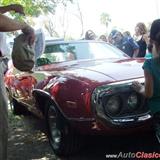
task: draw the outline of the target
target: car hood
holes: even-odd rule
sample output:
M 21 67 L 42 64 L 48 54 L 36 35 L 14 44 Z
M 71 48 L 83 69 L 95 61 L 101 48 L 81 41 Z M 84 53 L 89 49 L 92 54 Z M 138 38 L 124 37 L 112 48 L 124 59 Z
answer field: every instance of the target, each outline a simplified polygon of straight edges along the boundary
M 92 61 L 79 61 L 62 64 L 60 65 L 62 66 L 55 66 L 49 65 L 47 68 L 47 70 L 51 71 L 51 72 L 58 69 L 60 74 L 67 75 L 86 82 L 91 83 L 95 82 L 98 83 L 107 83 L 117 81 L 129 80 L 131 79 L 140 78 L 144 77 L 144 75 L 142 67 L 144 60 L 145 59 L 129 59 L 117 60 L 114 59 L 110 60 L 100 60 Z
M 105 75 L 112 78 L 112 79 L 119 80 L 126 79 L 130 79 L 138 77 L 142 77 L 143 75 L 143 68 L 142 70 L 143 61 L 133 60 L 125 60 L 121 61 L 109 62 L 104 61 L 92 63 L 89 63 L 85 65 L 80 65 L 76 67 L 85 70 L 83 71 L 88 70 L 92 72 L 94 72 Z

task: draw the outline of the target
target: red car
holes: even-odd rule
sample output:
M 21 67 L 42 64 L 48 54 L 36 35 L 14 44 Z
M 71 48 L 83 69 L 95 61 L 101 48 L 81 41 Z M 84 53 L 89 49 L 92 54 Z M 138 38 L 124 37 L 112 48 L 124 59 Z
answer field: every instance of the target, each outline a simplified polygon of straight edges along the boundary
M 79 41 L 71 41 L 67 42 L 63 41 L 47 41 L 45 51 L 36 61 L 35 67 L 32 73 L 22 72 L 18 71 L 11 65 L 5 77 L 5 83 L 11 101 L 13 102 L 14 112 L 18 114 L 24 113 L 26 108 L 41 118 L 45 118 L 48 131 L 48 135 L 50 143 L 56 154 L 63 155 L 73 153 L 79 148 L 80 144 L 83 140 L 81 140 L 82 135 L 104 134 L 109 135 L 126 134 L 143 131 L 148 128 L 151 117 L 150 112 L 146 106 L 144 97 L 135 92 L 132 88 L 132 81 L 138 81 L 144 84 L 144 78 L 142 66 L 144 59 L 132 59 L 116 48 L 104 42 L 96 41 L 89 41 L 81 40 Z

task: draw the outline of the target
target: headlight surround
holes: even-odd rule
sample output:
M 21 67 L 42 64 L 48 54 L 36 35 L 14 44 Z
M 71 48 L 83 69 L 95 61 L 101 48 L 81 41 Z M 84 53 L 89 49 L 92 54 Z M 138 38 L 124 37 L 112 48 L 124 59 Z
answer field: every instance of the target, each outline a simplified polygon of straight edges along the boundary
M 106 113 L 112 116 L 114 116 L 120 113 L 122 107 L 121 98 L 118 96 L 113 96 L 109 97 L 105 102 L 104 105 L 104 109 Z
M 135 93 L 131 93 L 128 97 L 127 101 L 128 109 L 131 110 L 135 110 L 137 108 L 138 104 L 138 95 Z

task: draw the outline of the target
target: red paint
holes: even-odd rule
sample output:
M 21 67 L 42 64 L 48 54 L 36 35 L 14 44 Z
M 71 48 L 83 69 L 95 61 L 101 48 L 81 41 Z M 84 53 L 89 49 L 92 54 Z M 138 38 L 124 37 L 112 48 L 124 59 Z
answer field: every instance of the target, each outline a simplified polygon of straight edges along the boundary
M 91 119 L 96 119 L 93 114 L 91 108 L 91 96 L 94 89 L 99 86 L 113 82 L 115 82 L 142 77 L 143 77 L 143 73 L 142 66 L 144 59 L 138 60 L 134 59 L 116 60 L 109 61 L 104 59 L 104 60 L 95 61 L 95 60 L 65 62 L 43 66 L 36 69 L 33 74 L 30 74 L 30 76 L 23 75 L 19 73 L 16 74 L 16 77 L 13 73 L 13 65 L 6 74 L 5 78 L 5 82 L 7 86 L 7 88 L 11 90 L 11 92 L 16 91 L 21 91 L 22 95 L 20 96 L 28 97 L 32 95 L 32 91 L 34 87 L 42 90 L 46 89 L 56 101 L 56 102 L 65 116 L 72 119 L 86 118 Z M 94 130 L 97 132 L 105 130 L 105 132 L 113 131 L 115 130 L 111 128 L 106 126 L 105 127 L 101 124 L 95 124 L 95 121 L 91 122 L 79 122 L 73 125 L 79 129 L 84 131 L 91 132 Z M 34 73 L 39 73 L 40 70 L 42 73 L 46 73 L 48 74 L 44 79 L 40 81 L 34 77 Z M 49 86 L 51 88 L 46 88 Z

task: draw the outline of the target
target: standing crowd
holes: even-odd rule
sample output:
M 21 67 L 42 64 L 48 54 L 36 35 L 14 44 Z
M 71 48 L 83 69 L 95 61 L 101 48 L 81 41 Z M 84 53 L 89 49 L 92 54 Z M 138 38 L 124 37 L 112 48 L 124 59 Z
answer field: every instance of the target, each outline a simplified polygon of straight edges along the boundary
M 121 50 L 129 56 L 134 58 L 137 57 L 143 57 L 148 56 L 149 58 L 148 54 L 149 50 L 148 51 L 147 47 L 149 44 L 149 34 L 147 30 L 147 28 L 144 23 L 140 22 L 135 27 L 135 33 L 133 37 L 131 35 L 129 31 L 124 31 L 126 32 L 122 33 L 116 29 L 112 30 L 108 37 L 104 35 L 101 35 L 98 39 L 109 43 L 113 45 Z M 93 40 L 97 39 L 97 37 L 95 33 L 92 30 L 88 30 L 85 35 L 85 39 L 88 40 Z

